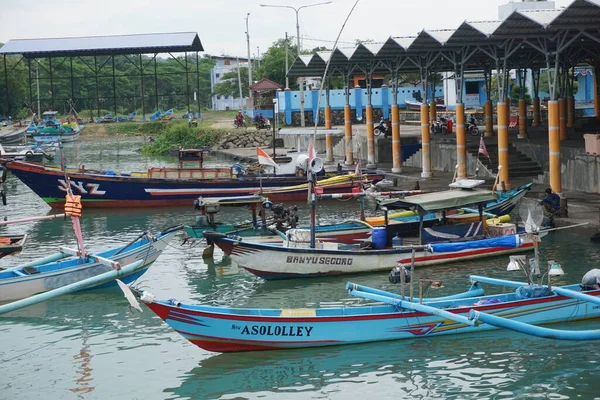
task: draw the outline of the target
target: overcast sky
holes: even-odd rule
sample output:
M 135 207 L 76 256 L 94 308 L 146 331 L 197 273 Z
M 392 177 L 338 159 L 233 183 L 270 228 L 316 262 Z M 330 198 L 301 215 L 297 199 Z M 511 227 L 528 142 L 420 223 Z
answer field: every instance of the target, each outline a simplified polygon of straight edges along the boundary
M 251 54 L 256 55 L 259 47 L 261 53 L 280 37 L 296 35 L 295 11 L 290 9 L 260 7 L 260 4 L 299 6 L 318 3 L 319 0 L 137 0 L 0 0 L 0 42 L 16 39 L 193 31 L 198 33 L 207 54 L 218 55 L 247 56 L 245 15 L 250 12 L 249 23 Z M 385 41 L 388 37 L 414 35 L 423 29 L 455 29 L 464 21 L 498 20 L 498 6 L 509 1 L 502 0 L 360 0 L 342 34 L 341 41 L 352 43 L 357 39 L 371 39 L 378 42 Z M 303 9 L 299 11 L 300 35 L 303 39 L 302 48 L 313 48 L 319 46 L 332 46 L 355 0 L 334 0 L 329 4 Z M 572 0 L 556 0 L 557 8 L 570 4 Z

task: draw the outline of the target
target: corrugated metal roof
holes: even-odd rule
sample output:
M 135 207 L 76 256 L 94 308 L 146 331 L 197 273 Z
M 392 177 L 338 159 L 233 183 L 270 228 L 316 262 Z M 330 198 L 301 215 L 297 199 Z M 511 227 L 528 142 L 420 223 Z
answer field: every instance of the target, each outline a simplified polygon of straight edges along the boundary
M 463 68 L 473 70 L 495 66 L 496 57 L 501 59 L 509 51 L 513 67 L 525 67 L 533 65 L 543 65 L 544 55 L 525 44 L 524 40 L 542 37 L 548 39 L 548 51 L 554 51 L 558 42 L 558 38 L 568 45 L 571 54 L 578 54 L 581 59 L 588 59 L 590 54 L 598 54 L 600 50 L 600 0 L 575 0 L 567 7 L 560 10 L 543 10 L 535 11 L 515 10 L 505 21 L 465 21 L 455 30 L 422 30 L 417 37 L 390 37 L 379 49 L 362 46 L 359 51 L 336 48 L 332 57 L 332 65 L 338 70 L 344 69 L 350 70 L 358 64 L 365 65 L 369 60 L 378 62 L 375 69 L 387 72 L 400 68 L 404 72 L 414 71 L 418 68 L 411 63 L 395 64 L 406 60 L 405 56 L 436 57 L 435 66 L 436 70 L 453 70 L 454 64 L 443 57 L 438 60 L 439 52 L 444 52 L 449 59 L 456 50 L 469 46 L 480 51 L 470 55 Z M 294 74 L 299 76 L 303 73 L 294 67 Z
M 193 32 L 182 32 L 180 33 L 164 33 L 83 37 L 36 39 L 18 39 L 7 42 L 0 50 L 0 54 L 21 54 L 27 58 L 40 57 L 48 57 L 78 55 L 138 54 L 162 52 L 204 51 L 197 33 Z

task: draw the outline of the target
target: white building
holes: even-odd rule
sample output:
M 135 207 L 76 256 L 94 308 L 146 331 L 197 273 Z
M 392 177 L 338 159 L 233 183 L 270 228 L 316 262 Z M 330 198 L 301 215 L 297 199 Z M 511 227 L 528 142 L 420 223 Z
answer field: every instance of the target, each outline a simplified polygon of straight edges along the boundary
M 506 19 L 513 11 L 518 10 L 555 10 L 555 1 L 535 0 L 523 0 L 521 1 L 511 1 L 504 5 L 498 6 L 498 19 L 502 21 Z
M 221 82 L 223 76 L 227 73 L 232 72 L 237 73 L 238 63 L 240 68 L 247 68 L 248 62 L 246 58 L 241 58 L 225 56 L 210 56 L 216 62 L 215 66 L 211 69 L 211 92 L 214 92 L 214 88 L 217 83 Z M 247 98 L 241 99 L 237 96 L 212 96 L 212 110 L 241 110 L 245 108 Z

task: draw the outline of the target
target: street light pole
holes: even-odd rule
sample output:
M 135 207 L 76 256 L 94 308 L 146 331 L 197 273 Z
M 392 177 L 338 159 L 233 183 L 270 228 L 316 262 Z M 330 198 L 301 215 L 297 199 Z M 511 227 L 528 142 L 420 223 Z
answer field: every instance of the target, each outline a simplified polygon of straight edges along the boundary
M 248 65 L 248 81 L 249 79 L 248 85 L 252 85 L 253 81 L 252 80 L 252 65 L 250 51 L 250 46 L 249 23 L 249 17 L 250 13 L 247 13 L 246 18 L 245 16 L 246 24 L 247 47 Z M 249 94 L 248 99 L 249 97 L 250 107 L 253 115 L 254 110 L 254 106 L 252 92 L 248 87 Z
M 297 55 L 300 56 L 301 52 L 300 34 L 299 19 L 299 11 L 304 8 L 312 7 L 322 5 L 330 4 L 333 1 L 328 1 L 319 3 L 301 6 L 297 8 L 292 6 L 273 5 L 263 4 L 259 5 L 262 7 L 267 7 L 288 8 L 294 10 L 296 15 L 297 46 Z M 305 104 L 304 93 L 304 82 L 302 76 L 299 83 L 300 107 L 300 119 L 301 127 L 305 127 L 304 102 Z

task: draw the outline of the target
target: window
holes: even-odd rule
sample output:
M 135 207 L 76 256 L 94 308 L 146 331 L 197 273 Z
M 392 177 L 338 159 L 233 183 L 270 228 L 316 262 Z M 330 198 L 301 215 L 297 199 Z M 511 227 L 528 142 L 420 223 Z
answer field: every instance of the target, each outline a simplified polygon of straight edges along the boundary
M 479 82 L 475 81 L 476 82 L 465 82 L 465 93 L 468 94 L 479 94 Z
M 221 77 L 220 76 L 220 73 L 216 73 L 215 76 L 217 78 Z
M 224 61 L 224 65 L 229 65 L 231 64 L 231 60 L 225 59 Z

